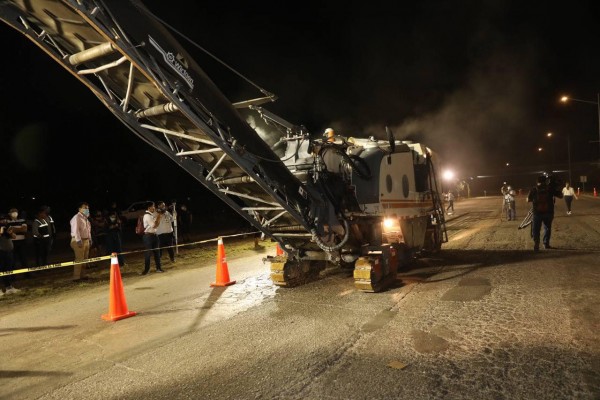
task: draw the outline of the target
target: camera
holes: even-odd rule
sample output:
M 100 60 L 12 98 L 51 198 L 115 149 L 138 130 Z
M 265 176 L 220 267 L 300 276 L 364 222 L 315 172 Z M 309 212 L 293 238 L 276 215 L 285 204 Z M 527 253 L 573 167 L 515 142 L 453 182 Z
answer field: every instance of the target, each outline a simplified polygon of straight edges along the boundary
M 13 238 L 13 228 L 9 224 L 5 224 L 5 225 L 0 226 L 0 236 L 4 236 L 9 238 Z

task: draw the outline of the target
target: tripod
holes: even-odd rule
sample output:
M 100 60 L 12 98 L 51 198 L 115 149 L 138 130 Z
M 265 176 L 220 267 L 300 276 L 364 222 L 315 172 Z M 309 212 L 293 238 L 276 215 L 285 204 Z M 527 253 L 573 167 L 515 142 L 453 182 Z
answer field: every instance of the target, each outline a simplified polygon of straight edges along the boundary
M 526 216 L 519 226 L 518 228 L 519 230 L 524 228 L 531 224 L 532 223 L 533 215 L 533 208 L 531 208 Z

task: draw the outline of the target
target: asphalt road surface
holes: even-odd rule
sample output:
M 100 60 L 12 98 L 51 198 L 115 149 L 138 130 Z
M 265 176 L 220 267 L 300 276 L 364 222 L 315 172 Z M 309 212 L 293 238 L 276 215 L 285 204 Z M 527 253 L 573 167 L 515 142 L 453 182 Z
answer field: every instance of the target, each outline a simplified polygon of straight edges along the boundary
M 551 248 L 535 254 L 528 229 L 516 229 L 528 208 L 522 197 L 517 200 L 518 221 L 500 221 L 500 196 L 456 201 L 454 214 L 448 222 L 449 241 L 436 256 L 421 259 L 399 274 L 396 286 L 382 293 L 368 294 L 355 291 L 351 274 L 333 270 L 317 282 L 289 290 L 271 285 L 263 255 L 228 260 L 228 271 L 237 284 L 222 289 L 208 286 L 215 280 L 215 263 L 179 269 L 179 265 L 164 273 L 123 278 L 128 308 L 139 315 L 112 323 L 99 318 L 108 308 L 108 287 L 84 286 L 35 300 L 0 305 L 0 398 L 7 399 L 596 399 L 600 398 L 600 200 L 587 196 L 574 203 L 573 215 L 567 217 L 562 203 L 558 203 Z

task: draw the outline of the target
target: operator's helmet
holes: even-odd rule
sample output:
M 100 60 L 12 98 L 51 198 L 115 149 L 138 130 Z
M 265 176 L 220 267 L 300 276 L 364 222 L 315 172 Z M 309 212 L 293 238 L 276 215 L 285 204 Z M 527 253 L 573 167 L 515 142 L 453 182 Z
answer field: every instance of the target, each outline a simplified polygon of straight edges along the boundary
M 333 129 L 331 128 L 326 128 L 323 135 L 325 137 L 327 141 L 333 141 L 335 136 L 335 133 Z

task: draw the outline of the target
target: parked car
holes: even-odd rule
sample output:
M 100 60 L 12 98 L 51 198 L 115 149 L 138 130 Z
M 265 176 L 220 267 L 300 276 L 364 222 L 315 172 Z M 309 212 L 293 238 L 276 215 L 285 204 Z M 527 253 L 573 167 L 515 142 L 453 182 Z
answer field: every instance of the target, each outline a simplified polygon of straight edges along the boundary
M 121 217 L 125 223 L 135 222 L 140 215 L 143 215 L 146 209 L 147 205 L 149 201 L 141 201 L 135 202 L 121 212 Z

